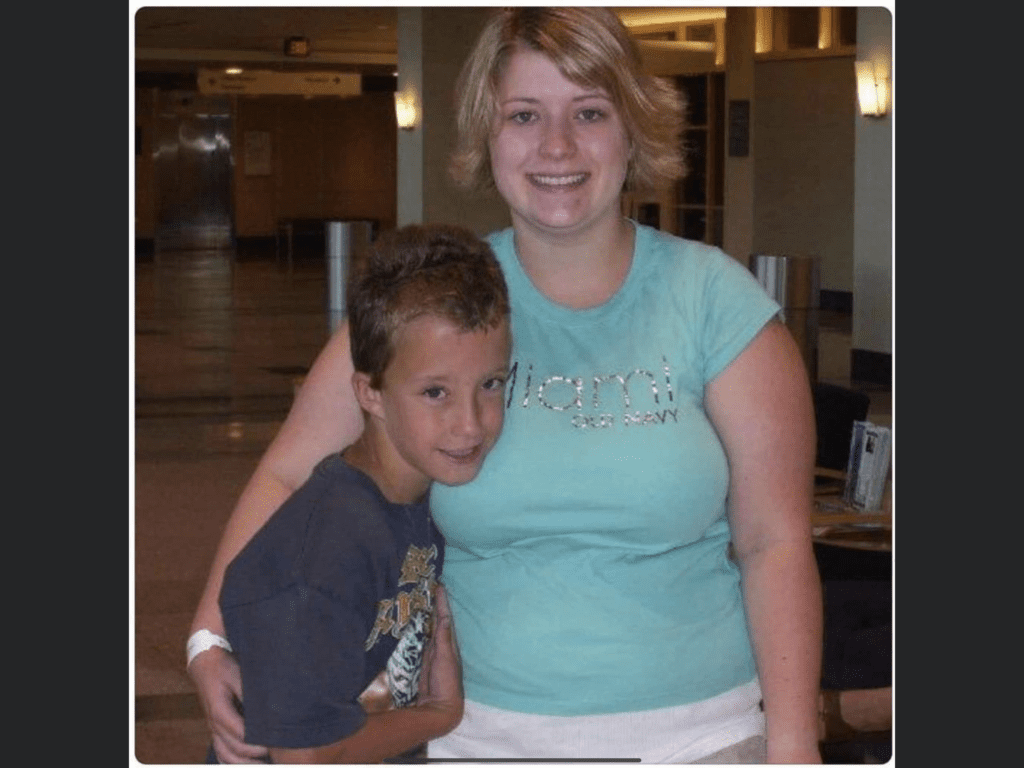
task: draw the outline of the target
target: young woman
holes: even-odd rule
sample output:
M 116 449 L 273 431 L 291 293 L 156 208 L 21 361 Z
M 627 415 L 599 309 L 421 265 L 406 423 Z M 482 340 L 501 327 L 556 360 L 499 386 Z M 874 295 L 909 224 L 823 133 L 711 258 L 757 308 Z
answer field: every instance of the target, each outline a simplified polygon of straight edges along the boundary
M 484 29 L 459 83 L 459 137 L 452 173 L 468 188 L 494 187 L 511 208 L 512 228 L 489 237 L 506 275 L 512 300 L 513 370 L 507 386 L 505 430 L 478 479 L 462 487 L 435 486 L 431 509 L 448 545 L 444 576 L 462 654 L 466 700 L 462 724 L 429 748 L 437 758 L 639 758 L 652 762 L 817 762 L 817 712 L 821 648 L 820 588 L 810 538 L 814 432 L 809 386 L 800 356 L 771 302 L 746 270 L 719 250 L 663 234 L 622 217 L 621 193 L 629 185 L 652 186 L 678 176 L 681 104 L 671 88 L 644 74 L 637 51 L 617 17 L 607 9 L 512 8 L 499 11 Z M 344 328 L 327 345 L 240 500 L 222 540 L 193 629 L 221 630 L 216 597 L 225 564 L 320 458 L 352 441 L 362 429 L 350 384 L 352 365 Z M 242 698 L 231 656 L 216 647 L 190 664 L 223 761 L 257 758 L 265 750 L 241 743 L 241 724 L 230 697 Z

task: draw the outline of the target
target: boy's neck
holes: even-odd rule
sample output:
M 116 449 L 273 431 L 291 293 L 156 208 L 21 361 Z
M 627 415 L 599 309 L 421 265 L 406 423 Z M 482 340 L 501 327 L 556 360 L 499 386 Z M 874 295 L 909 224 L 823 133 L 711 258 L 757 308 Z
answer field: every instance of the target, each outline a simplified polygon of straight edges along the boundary
M 409 467 L 398 458 L 395 449 L 372 418 L 368 416 L 363 434 L 353 443 L 341 452 L 345 461 L 371 478 L 381 492 L 389 502 L 397 504 L 412 504 L 422 499 L 429 487 L 430 481 L 417 474 L 411 477 Z

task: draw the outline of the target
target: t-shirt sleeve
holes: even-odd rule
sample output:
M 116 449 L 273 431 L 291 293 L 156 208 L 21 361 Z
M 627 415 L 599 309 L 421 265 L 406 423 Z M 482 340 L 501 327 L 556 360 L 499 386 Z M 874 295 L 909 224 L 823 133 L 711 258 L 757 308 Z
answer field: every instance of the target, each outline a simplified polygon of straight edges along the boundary
M 363 687 L 365 658 L 363 646 L 369 630 L 366 613 L 343 603 L 334 595 L 303 585 L 296 585 L 271 597 L 231 608 L 225 620 L 233 629 L 235 648 L 241 667 L 246 741 L 254 744 L 290 748 L 321 746 L 348 737 L 363 725 L 366 715 L 357 699 Z
M 757 335 L 767 322 L 778 314 L 780 307 L 764 290 L 751 273 L 735 260 L 720 251 L 713 251 L 704 282 L 702 340 L 704 351 L 704 382 L 711 381 L 727 368 Z

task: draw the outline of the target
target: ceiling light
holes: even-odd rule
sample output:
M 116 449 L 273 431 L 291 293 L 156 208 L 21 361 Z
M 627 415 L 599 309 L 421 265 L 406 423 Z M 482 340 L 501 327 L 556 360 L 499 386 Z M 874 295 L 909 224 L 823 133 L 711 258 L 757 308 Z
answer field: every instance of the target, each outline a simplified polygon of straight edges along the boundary
M 311 45 L 308 38 L 297 36 L 288 38 L 284 42 L 284 54 L 288 56 L 303 58 L 308 57 L 311 51 Z

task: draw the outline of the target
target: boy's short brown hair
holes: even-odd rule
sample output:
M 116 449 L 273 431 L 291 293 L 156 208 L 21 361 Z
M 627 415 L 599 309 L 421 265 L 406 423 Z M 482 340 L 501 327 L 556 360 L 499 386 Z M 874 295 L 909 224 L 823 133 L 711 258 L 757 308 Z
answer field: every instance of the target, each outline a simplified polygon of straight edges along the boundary
M 500 266 L 490 246 L 467 229 L 452 225 L 408 225 L 384 234 L 355 260 L 350 271 L 346 297 L 352 358 L 357 372 L 368 374 L 372 388 L 381 389 L 384 372 L 393 357 L 395 333 L 400 326 L 422 315 L 433 315 L 449 321 L 461 330 L 472 331 L 498 327 L 510 314 L 507 288 Z
M 518 50 L 538 51 L 548 57 L 568 80 L 589 87 L 599 87 L 606 90 L 621 115 L 631 150 L 626 175 L 626 188 L 658 188 L 680 177 L 685 169 L 680 139 L 683 123 L 683 101 L 678 91 L 666 81 L 646 73 L 637 46 L 617 15 L 608 8 L 582 8 L 515 7 L 498 10 L 487 22 L 461 72 L 456 91 L 456 118 L 459 140 L 448 169 L 455 181 L 468 190 L 494 189 L 488 143 L 493 128 L 498 88 L 510 58 Z

